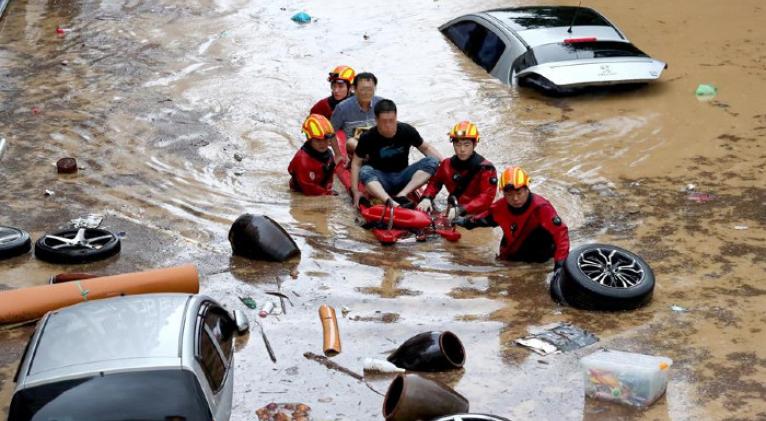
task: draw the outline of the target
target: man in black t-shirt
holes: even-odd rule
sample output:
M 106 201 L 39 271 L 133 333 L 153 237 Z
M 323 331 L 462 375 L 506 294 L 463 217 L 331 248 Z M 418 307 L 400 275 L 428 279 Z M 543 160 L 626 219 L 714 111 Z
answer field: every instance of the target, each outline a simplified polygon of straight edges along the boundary
M 405 123 L 398 122 L 396 107 L 393 101 L 384 99 L 379 101 L 374 108 L 376 125 L 360 137 L 353 157 L 351 169 L 351 189 L 354 200 L 354 205 L 358 206 L 360 195 L 358 184 L 360 180 L 371 195 L 384 201 L 389 201 L 393 196 L 397 198 L 405 197 L 420 186 L 424 185 L 435 172 L 442 158 L 441 154 L 431 145 L 425 142 L 414 127 Z M 408 165 L 410 147 L 416 147 L 425 157 L 412 165 Z M 394 206 L 398 206 L 396 200 L 392 200 Z

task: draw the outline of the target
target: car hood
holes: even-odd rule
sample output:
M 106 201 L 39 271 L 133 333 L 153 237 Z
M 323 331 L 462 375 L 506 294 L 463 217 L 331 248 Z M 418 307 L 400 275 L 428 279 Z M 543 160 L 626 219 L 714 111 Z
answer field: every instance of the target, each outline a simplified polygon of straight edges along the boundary
M 646 57 L 630 57 L 626 58 L 610 58 L 566 61 L 547 63 L 527 68 L 517 74 L 517 79 L 531 74 L 537 74 L 546 78 L 556 85 L 568 87 L 625 83 L 641 83 L 654 81 L 660 77 L 663 70 L 667 67 L 664 62 Z

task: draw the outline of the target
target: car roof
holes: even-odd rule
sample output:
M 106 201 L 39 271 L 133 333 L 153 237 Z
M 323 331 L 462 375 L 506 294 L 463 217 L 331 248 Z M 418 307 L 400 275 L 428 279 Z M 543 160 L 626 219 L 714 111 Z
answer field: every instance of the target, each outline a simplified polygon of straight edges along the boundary
M 501 26 L 514 33 L 528 45 L 532 47 L 545 44 L 559 42 L 566 38 L 591 37 L 606 41 L 627 41 L 622 33 L 603 16 L 593 9 L 585 7 L 563 6 L 535 6 L 531 7 L 506 8 L 489 10 L 482 13 Z M 572 33 L 567 31 L 572 24 Z
M 37 383 L 45 379 L 64 377 L 108 370 L 127 370 L 142 367 L 180 366 L 183 330 L 186 315 L 186 310 L 192 298 L 191 294 L 144 294 L 89 301 L 49 313 L 41 327 L 41 332 L 34 348 L 31 363 L 26 371 L 26 383 Z

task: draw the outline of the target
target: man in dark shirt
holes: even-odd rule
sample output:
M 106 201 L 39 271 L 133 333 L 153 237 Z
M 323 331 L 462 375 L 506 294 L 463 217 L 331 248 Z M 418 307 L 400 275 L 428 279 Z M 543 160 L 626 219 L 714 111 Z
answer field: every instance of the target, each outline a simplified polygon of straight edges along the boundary
M 358 189 L 359 180 L 363 183 L 368 193 L 377 198 L 387 202 L 391 200 L 393 206 L 399 206 L 391 196 L 402 198 L 427 182 L 435 172 L 442 158 L 441 154 L 431 145 L 425 142 L 415 128 L 408 124 L 397 121 L 397 110 L 393 101 L 384 99 L 379 101 L 374 108 L 376 125 L 360 137 L 353 157 L 351 169 L 351 189 L 354 200 L 354 205 L 358 206 L 361 195 Z M 425 157 L 412 165 L 408 165 L 410 147 L 416 147 Z

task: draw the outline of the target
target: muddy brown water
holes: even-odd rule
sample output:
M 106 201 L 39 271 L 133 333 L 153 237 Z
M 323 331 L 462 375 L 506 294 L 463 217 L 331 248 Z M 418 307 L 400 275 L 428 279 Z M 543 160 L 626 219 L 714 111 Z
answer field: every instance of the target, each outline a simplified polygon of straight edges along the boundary
M 255 419 L 254 410 L 270 402 L 305 402 L 318 419 L 379 419 L 388 377 L 371 377 L 368 386 L 303 357 L 304 352 L 321 353 L 321 328 L 316 310 L 322 302 L 351 311 L 339 321 L 344 351 L 332 360 L 360 373 L 363 357 L 380 357 L 420 331 L 450 329 L 462 339 L 468 352 L 464 370 L 435 375 L 469 398 L 472 410 L 520 419 L 766 419 L 766 331 L 764 150 L 766 131 L 766 62 L 765 7 L 759 0 L 713 1 L 585 2 L 611 18 L 641 49 L 670 64 L 660 83 L 630 92 L 552 99 L 500 84 L 456 51 L 435 28 L 460 13 L 531 2 L 387 1 L 354 5 L 332 0 L 310 5 L 301 2 L 195 1 L 12 1 L 0 23 L 0 134 L 9 144 L 0 161 L 0 223 L 24 227 L 36 237 L 90 211 L 106 214 L 105 227 L 127 233 L 121 255 L 108 261 L 75 267 L 77 271 L 115 273 L 193 261 L 201 267 L 202 291 L 238 309 L 237 295 L 251 295 L 261 303 L 278 282 L 296 304 L 284 315 L 260 320 L 278 356 L 272 365 L 256 332 L 237 344 L 233 420 Z M 550 198 L 570 227 L 573 244 L 598 241 L 617 244 L 645 256 L 658 277 L 654 300 L 647 307 L 628 313 L 603 314 L 558 307 L 546 295 L 547 266 L 508 264 L 493 260 L 500 234 L 489 230 L 466 232 L 459 243 L 428 242 L 382 247 L 356 225 L 346 197 L 306 198 L 289 193 L 285 168 L 300 143 L 299 125 L 312 103 L 327 93 L 326 72 L 339 63 L 374 72 L 380 78 L 379 94 L 397 101 L 400 119 L 411 123 L 445 155 L 451 152 L 445 134 L 455 121 L 471 118 L 483 132 L 479 151 L 500 167 L 520 163 L 532 173 L 534 190 Z M 674 360 L 667 395 L 646 411 L 584 399 L 578 358 L 600 347 L 667 356 Z M 231 221 L 244 212 L 268 214 L 284 225 L 300 245 L 303 257 L 283 266 L 231 258 L 226 234 Z M 597 333 L 601 342 L 583 350 L 542 358 L 512 345 L 529 327 L 566 320 Z M 73 268 L 45 264 L 28 255 L 0 262 L 0 289 L 44 284 L 50 275 Z M 0 332 L 0 412 L 7 411 L 15 367 L 32 327 Z M 54 163 L 63 156 L 75 156 L 82 167 L 76 176 L 56 176 Z M 714 101 L 698 102 L 693 93 L 698 83 L 712 83 L 720 89 Z M 316 21 L 301 27 L 288 18 L 304 8 Z M 701 204 L 688 199 L 687 185 L 714 198 Z M 689 312 L 673 313 L 671 305 L 685 306 Z

